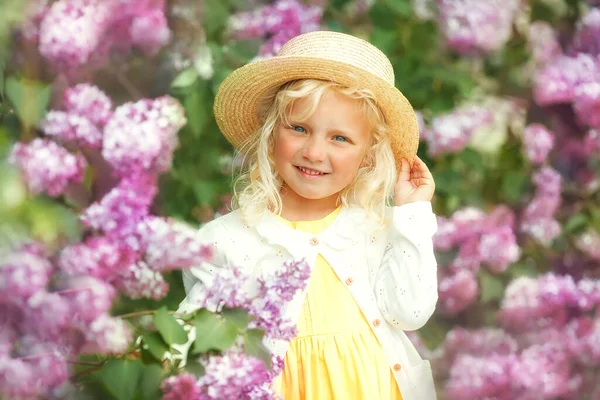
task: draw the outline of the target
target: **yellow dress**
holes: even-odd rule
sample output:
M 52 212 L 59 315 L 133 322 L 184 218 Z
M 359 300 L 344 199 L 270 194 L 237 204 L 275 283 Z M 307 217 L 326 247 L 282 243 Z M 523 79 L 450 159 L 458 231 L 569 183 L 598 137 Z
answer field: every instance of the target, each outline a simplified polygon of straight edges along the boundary
M 402 398 L 391 370 L 387 363 L 381 346 L 351 294 L 337 276 L 329 264 L 319 254 L 308 285 L 306 298 L 298 322 L 298 334 L 291 342 L 285 357 L 285 367 L 274 383 L 275 390 L 287 400 L 401 400 Z M 322 232 L 338 216 L 339 208 L 321 220 L 301 222 L 282 221 L 296 229 L 315 234 Z

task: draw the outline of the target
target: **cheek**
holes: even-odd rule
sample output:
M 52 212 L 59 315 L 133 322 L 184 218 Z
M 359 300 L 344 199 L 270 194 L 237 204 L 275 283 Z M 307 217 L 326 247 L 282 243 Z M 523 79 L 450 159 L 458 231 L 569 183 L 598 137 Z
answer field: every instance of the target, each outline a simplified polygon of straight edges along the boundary
M 277 139 L 274 150 L 275 161 L 278 166 L 293 159 L 298 150 L 293 140 L 285 136 L 280 134 Z

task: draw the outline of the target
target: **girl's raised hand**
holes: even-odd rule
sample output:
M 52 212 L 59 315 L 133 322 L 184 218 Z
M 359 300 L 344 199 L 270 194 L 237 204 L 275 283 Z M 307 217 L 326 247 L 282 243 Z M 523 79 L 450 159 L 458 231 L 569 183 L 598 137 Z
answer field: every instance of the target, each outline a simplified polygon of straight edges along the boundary
M 412 167 L 406 159 L 402 159 L 401 168 L 395 188 L 395 205 L 399 206 L 407 203 L 419 201 L 431 201 L 435 190 L 435 183 L 432 174 L 426 165 L 416 154 Z

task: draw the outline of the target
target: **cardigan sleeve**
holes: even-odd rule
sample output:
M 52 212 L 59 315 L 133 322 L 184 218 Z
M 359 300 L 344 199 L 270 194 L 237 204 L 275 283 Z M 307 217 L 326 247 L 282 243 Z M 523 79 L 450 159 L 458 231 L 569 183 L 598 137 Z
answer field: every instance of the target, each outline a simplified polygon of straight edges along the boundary
M 216 219 L 206 224 L 198 230 L 198 239 L 199 243 L 212 246 L 213 254 L 210 261 L 204 262 L 199 265 L 193 267 L 182 271 L 182 276 L 186 297 L 180 304 L 178 311 L 183 313 L 192 312 L 199 308 L 195 300 L 201 295 L 206 285 L 210 285 L 217 270 L 224 267 L 228 264 L 227 251 L 227 247 L 228 241 L 224 226 L 220 220 Z
M 391 223 L 387 228 L 387 244 L 384 250 L 380 266 L 375 277 L 375 292 L 377 304 L 384 317 L 394 326 L 404 330 L 415 330 L 421 328 L 433 314 L 438 299 L 437 282 L 437 264 L 434 253 L 432 238 L 437 229 L 437 221 L 430 202 L 423 201 L 410 203 L 404 205 L 391 208 Z

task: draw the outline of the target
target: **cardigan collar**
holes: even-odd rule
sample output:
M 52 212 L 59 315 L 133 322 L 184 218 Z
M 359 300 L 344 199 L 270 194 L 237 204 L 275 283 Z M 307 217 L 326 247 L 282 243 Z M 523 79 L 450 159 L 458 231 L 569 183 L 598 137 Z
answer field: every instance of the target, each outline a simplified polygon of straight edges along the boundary
M 362 227 L 364 220 L 364 212 L 354 208 L 342 207 L 339 213 L 333 222 L 322 232 L 318 234 L 313 234 L 294 229 L 288 226 L 271 213 L 265 214 L 255 225 L 257 232 L 267 243 L 284 247 L 295 257 L 299 257 L 306 254 L 306 249 L 310 244 L 311 238 L 317 237 L 319 241 L 336 250 L 343 250 L 349 248 L 352 244 L 352 239 L 356 234 L 358 229 Z

